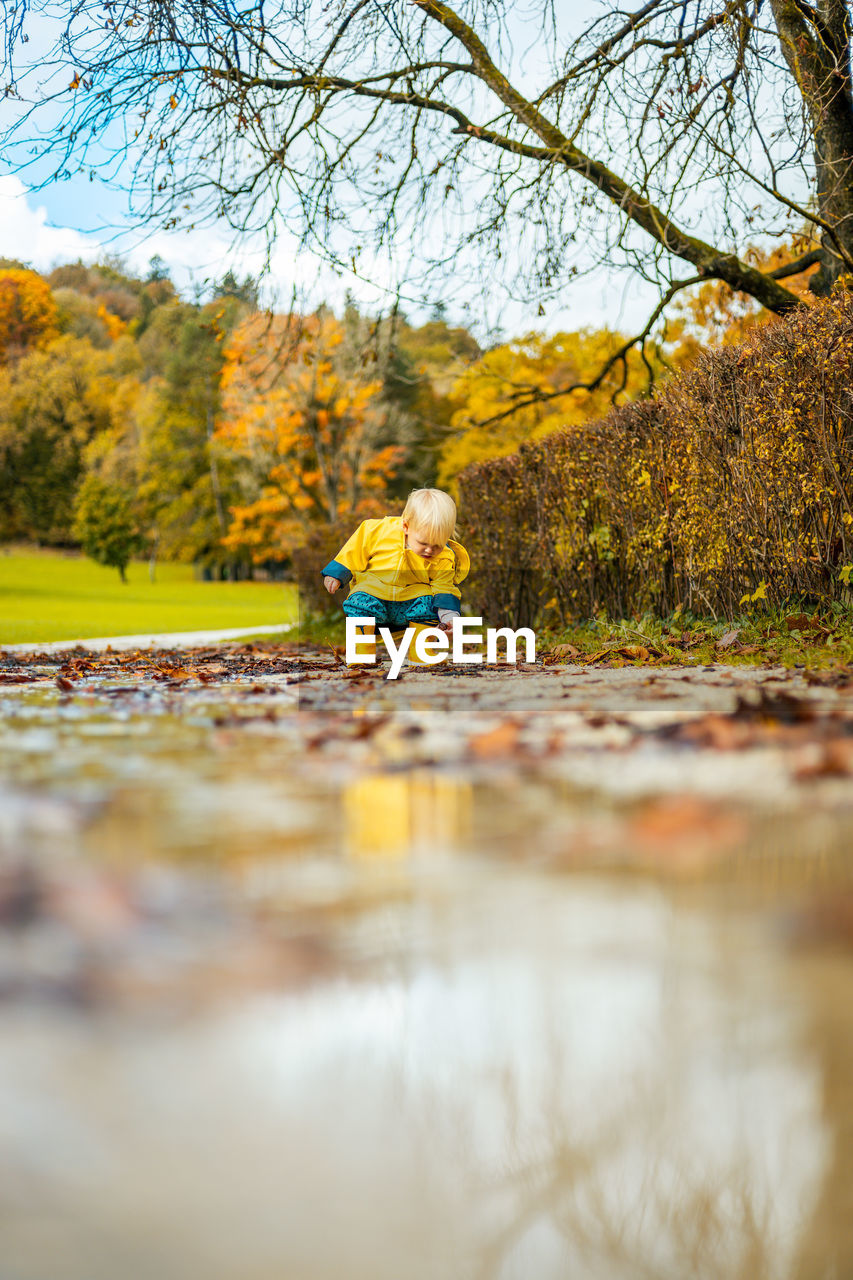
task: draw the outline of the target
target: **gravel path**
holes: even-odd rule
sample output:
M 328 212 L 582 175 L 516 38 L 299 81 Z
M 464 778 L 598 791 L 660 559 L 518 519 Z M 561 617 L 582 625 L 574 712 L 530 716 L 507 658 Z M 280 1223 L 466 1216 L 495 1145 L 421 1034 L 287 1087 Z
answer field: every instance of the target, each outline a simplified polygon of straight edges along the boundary
M 120 651 L 131 651 L 143 648 L 157 649 L 186 648 L 240 639 L 251 636 L 283 635 L 293 630 L 293 624 L 279 624 L 265 627 L 237 628 L 214 631 L 203 631 L 156 634 L 146 633 L 108 637 L 70 639 L 46 643 L 30 642 L 22 644 L 0 645 L 0 652 L 15 653 L 37 652 L 53 654 L 76 648 L 83 648 L 91 652 Z

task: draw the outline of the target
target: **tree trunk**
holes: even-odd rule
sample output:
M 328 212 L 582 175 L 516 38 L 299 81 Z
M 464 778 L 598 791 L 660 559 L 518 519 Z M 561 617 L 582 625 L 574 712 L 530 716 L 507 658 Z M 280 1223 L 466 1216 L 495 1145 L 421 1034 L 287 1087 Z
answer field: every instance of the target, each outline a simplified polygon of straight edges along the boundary
M 208 446 L 209 470 L 217 520 L 223 535 L 226 531 L 226 521 L 223 506 L 216 454 L 213 443 L 214 425 L 213 409 L 209 399 L 206 412 L 206 431 Z M 208 393 L 212 400 L 212 392 Z
M 160 537 L 159 529 L 156 529 L 149 560 L 149 579 L 151 583 L 155 583 L 156 573 L 156 563 Z
M 853 98 L 850 63 L 851 19 L 846 0 L 820 0 L 813 11 L 794 0 L 771 0 L 771 6 L 784 57 L 801 93 L 813 130 L 817 208 L 826 226 L 821 235 L 821 262 L 809 285 L 814 293 L 825 296 L 840 277 L 853 271 Z

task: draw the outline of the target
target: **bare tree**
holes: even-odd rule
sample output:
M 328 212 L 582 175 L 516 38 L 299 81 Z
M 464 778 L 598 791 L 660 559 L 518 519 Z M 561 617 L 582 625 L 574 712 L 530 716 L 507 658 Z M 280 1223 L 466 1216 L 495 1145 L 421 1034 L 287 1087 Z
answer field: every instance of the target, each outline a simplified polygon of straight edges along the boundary
M 537 0 L 524 7 L 496 0 L 244 0 L 11 0 L 3 17 L 10 78 L 6 94 L 20 100 L 5 152 L 18 165 L 50 156 L 49 181 L 89 167 L 124 176 L 139 215 L 170 228 L 223 217 L 239 232 L 264 230 L 271 244 L 282 225 L 299 230 L 303 243 L 368 274 L 379 251 L 393 249 L 459 280 L 466 270 L 543 301 L 597 266 L 629 267 L 661 289 L 653 322 L 670 299 L 688 285 L 717 278 L 777 314 L 798 305 L 784 278 L 817 264 L 811 287 L 821 293 L 853 268 L 853 113 L 850 4 L 842 0 L 649 0 L 633 11 L 604 2 L 593 9 Z M 804 230 L 802 256 L 782 270 L 764 271 L 749 260 L 748 244 Z M 51 55 L 43 56 L 44 35 L 54 30 Z

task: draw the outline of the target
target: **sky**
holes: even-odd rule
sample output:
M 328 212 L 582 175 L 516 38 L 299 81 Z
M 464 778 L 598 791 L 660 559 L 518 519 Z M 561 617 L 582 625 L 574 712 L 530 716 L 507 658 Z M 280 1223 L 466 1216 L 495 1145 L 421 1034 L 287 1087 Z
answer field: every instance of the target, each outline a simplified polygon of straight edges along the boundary
M 159 256 L 166 264 L 177 287 L 189 296 L 231 268 L 239 278 L 260 271 L 265 249 L 260 241 L 235 248 L 227 229 L 215 227 L 176 233 L 131 223 L 117 194 L 80 177 L 33 191 L 16 174 L 0 174 L 0 253 L 44 272 L 61 263 L 78 260 L 94 261 L 108 254 L 121 256 L 132 271 L 145 275 L 152 257 Z M 449 321 L 501 328 L 506 337 L 540 329 L 550 332 L 588 327 L 639 328 L 656 300 L 654 290 L 640 287 L 626 275 L 601 271 L 575 285 L 564 307 L 550 309 L 543 318 L 521 303 L 471 296 L 469 311 L 449 310 Z M 276 242 L 264 300 L 286 308 L 295 286 L 339 309 L 348 291 L 368 313 L 386 308 L 393 295 L 388 269 L 377 263 L 357 276 L 346 271 L 337 276 L 318 256 L 298 248 L 295 239 L 282 234 Z M 403 307 L 413 321 L 425 320 L 431 306 L 412 303 Z
M 239 278 L 261 271 L 266 248 L 260 237 L 235 243 L 228 227 L 214 225 L 202 229 L 170 232 L 134 222 L 128 211 L 127 195 L 120 188 L 78 172 L 66 180 L 37 187 L 38 171 L 16 172 L 0 157 L 0 253 L 46 271 L 58 263 L 81 258 L 89 262 L 107 254 L 122 256 L 130 270 L 144 275 L 155 254 L 165 262 L 177 287 L 188 295 L 223 276 L 230 267 Z M 532 330 L 555 331 L 608 327 L 631 333 L 641 328 L 658 297 L 657 290 L 624 272 L 599 271 L 576 282 L 555 302 L 525 304 L 500 295 L 486 273 L 460 297 L 458 282 L 447 280 L 447 299 L 436 293 L 425 303 L 402 292 L 402 309 L 416 323 L 428 317 L 432 304 L 450 299 L 447 314 L 449 322 L 468 324 L 480 339 L 519 336 Z M 299 247 L 295 238 L 284 231 L 277 237 L 262 297 L 267 304 L 287 309 L 294 291 L 316 303 L 323 301 L 340 310 L 348 293 L 365 312 L 385 311 L 394 301 L 393 268 L 389 262 L 364 254 L 357 275 L 344 268 L 337 272 L 319 257 Z M 534 81 L 540 68 L 527 24 L 515 47 L 520 51 L 519 74 Z M 29 54 L 49 51 L 48 30 L 31 19 Z M 405 240 L 394 245 L 397 257 L 406 258 Z M 589 12 L 593 0 L 578 0 L 579 7 Z

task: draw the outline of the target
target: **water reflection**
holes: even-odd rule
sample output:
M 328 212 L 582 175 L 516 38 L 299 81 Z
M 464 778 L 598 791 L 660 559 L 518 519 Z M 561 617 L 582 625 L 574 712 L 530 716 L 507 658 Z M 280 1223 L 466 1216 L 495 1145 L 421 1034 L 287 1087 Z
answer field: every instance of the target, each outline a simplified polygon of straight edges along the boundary
M 358 859 L 403 859 L 414 853 L 452 851 L 469 838 L 471 825 L 472 784 L 468 781 L 422 770 L 414 770 L 403 773 L 367 775 L 348 783 L 344 788 L 343 801 L 346 851 L 350 857 Z
M 221 1017 L 167 1029 L 4 1024 L 0 1038 L 3 1094 L 17 1103 L 3 1123 L 8 1167 L 27 1171 L 13 1198 L 26 1209 L 4 1222 L 5 1254 L 20 1274 L 100 1280 L 133 1261 L 133 1277 L 160 1274 L 259 1277 L 474 1277 L 655 1276 L 772 1277 L 789 1275 L 832 1148 L 821 1106 L 821 1062 L 802 1002 L 791 999 L 786 968 L 749 922 L 681 905 L 654 887 L 627 892 L 596 881 L 548 884 L 514 870 L 473 879 L 454 897 L 381 910 L 344 928 L 342 940 L 357 954 L 360 934 L 386 938 L 380 973 L 341 975 L 303 995 L 261 997 Z
M 156 736 L 95 706 L 76 708 L 73 733 L 56 716 L 55 700 L 34 698 L 21 736 L 0 737 L 6 789 L 0 797 L 0 874 L 23 867 L 33 879 L 0 881 L 0 1277 L 4 1280 L 340 1280 L 599 1280 L 810 1280 L 853 1273 L 853 907 L 848 930 L 849 851 L 842 819 L 765 828 L 759 844 L 745 820 L 696 829 L 706 810 L 689 805 L 623 812 L 542 777 L 504 776 L 496 784 L 438 767 L 380 769 L 367 748 L 358 770 L 323 759 L 325 771 L 304 771 L 288 725 L 211 726 L 211 715 L 165 716 Z M 790 924 L 822 878 L 835 912 L 814 917 L 811 936 Z M 686 877 L 678 869 L 687 831 L 692 842 Z M 637 849 L 645 860 L 624 874 Z

